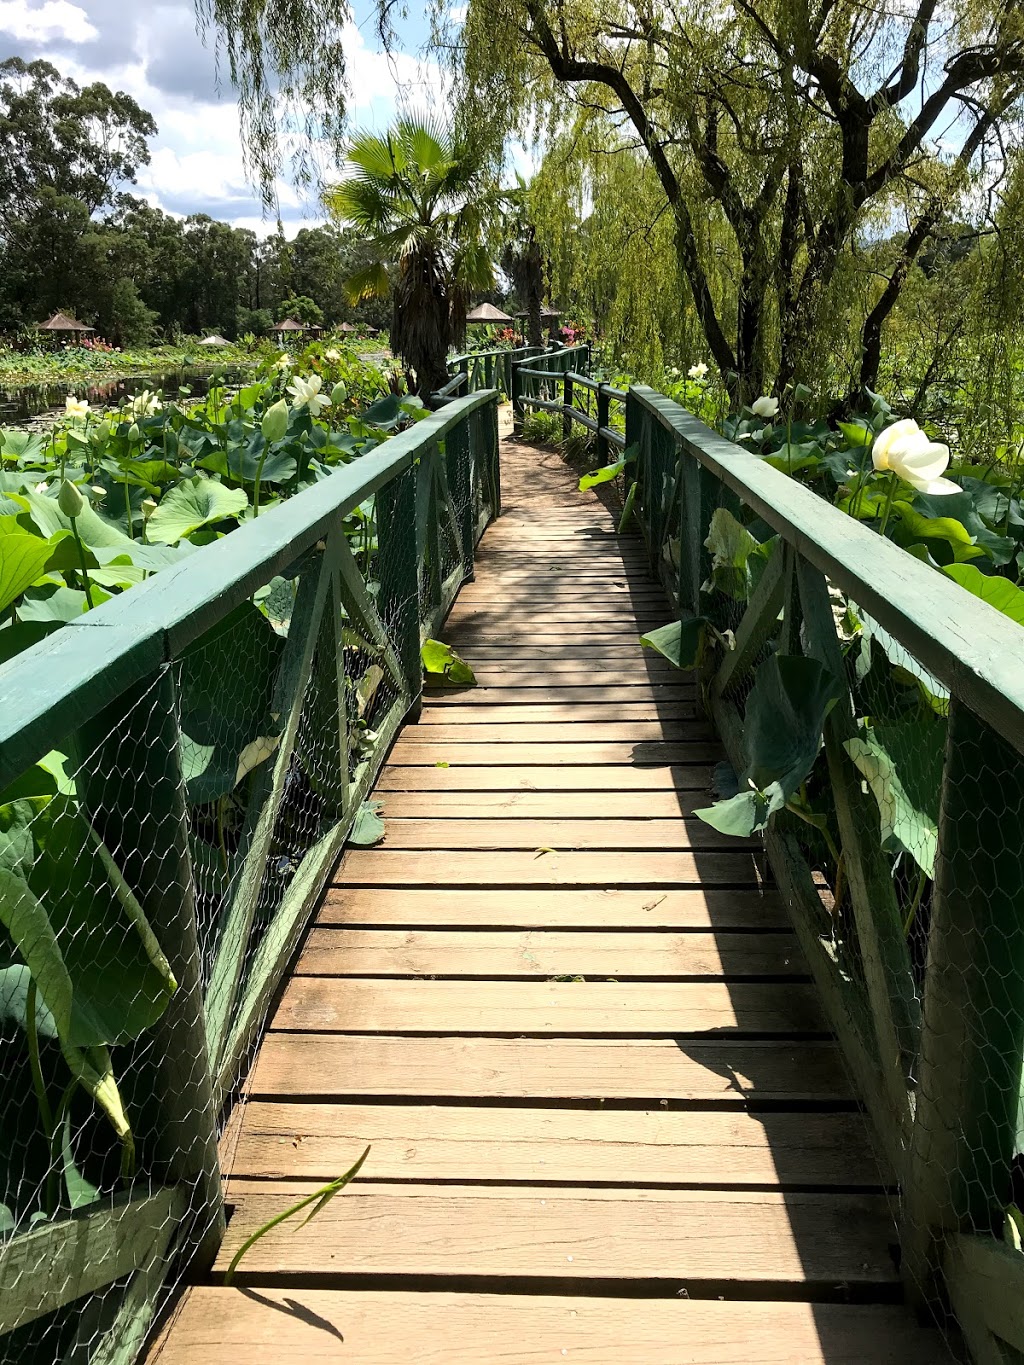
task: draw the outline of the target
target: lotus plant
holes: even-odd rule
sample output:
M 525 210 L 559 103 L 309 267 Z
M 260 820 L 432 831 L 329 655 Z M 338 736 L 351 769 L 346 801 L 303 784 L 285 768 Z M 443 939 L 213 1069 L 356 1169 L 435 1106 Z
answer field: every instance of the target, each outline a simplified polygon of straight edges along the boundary
M 321 394 L 322 380 L 318 374 L 305 379 L 297 376 L 288 387 L 288 391 L 293 397 L 293 408 L 298 409 L 307 407 L 312 417 L 317 418 L 323 410 L 331 405 L 331 398 Z

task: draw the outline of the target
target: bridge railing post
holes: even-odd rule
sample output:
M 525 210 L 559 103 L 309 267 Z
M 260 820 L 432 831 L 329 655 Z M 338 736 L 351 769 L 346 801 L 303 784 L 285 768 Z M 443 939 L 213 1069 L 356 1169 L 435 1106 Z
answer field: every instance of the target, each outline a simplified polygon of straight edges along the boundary
M 598 429 L 595 446 L 598 465 L 606 464 L 608 456 L 608 439 L 601 433 L 609 426 L 610 414 L 610 397 L 607 386 L 602 384 L 597 388 L 597 417 Z

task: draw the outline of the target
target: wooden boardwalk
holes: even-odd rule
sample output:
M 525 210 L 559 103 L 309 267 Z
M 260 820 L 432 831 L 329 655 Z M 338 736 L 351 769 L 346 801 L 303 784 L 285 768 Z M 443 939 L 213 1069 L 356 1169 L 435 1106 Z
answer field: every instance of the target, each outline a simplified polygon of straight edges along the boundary
M 584 1362 L 588 1365 L 925 1365 L 945 1353 L 901 1308 L 890 1207 L 881 1173 L 784 915 L 753 849 L 722 838 L 691 815 L 706 799 L 718 744 L 695 712 L 693 687 L 638 647 L 638 628 L 663 624 L 669 613 L 636 540 L 616 537 L 614 522 L 593 494 L 581 495 L 559 458 L 504 442 L 504 515 L 481 543 L 476 581 L 462 591 L 445 635 L 477 669 L 478 689 L 428 698 L 421 721 L 403 733 L 381 778 L 387 842 L 345 855 L 277 1009 L 229 1141 L 231 1222 L 220 1259 L 206 1283 L 190 1287 L 150 1357 L 161 1365 L 241 1360 L 245 1365 Z M 217 1281 L 246 1234 L 347 1167 L 371 1144 L 362 1177 L 307 1225 L 284 1224 L 250 1250 L 231 1289 Z

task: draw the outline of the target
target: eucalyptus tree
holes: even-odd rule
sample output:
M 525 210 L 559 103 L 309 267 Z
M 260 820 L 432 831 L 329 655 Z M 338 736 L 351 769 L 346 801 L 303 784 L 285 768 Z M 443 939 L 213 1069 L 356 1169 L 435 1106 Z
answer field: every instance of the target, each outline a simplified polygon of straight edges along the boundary
M 468 0 L 468 8 L 433 0 L 437 42 L 459 66 L 469 125 L 506 133 L 532 124 L 545 135 L 564 130 L 583 110 L 616 130 L 606 150 L 642 153 L 657 179 L 672 228 L 675 256 L 709 351 L 738 396 L 760 389 L 772 374 L 778 386 L 809 375 L 832 330 L 847 311 L 840 287 L 851 254 L 881 225 L 905 216 L 907 236 L 859 323 L 861 360 L 852 381 L 870 385 L 877 374 L 882 329 L 921 250 L 949 212 L 958 212 L 971 181 L 984 183 L 1019 106 L 1024 68 L 1024 18 L 1009 0 L 900 0 L 880 6 L 869 0 L 715 0 L 708 6 L 682 6 L 668 0 Z M 315 23 L 301 6 L 288 14 L 290 53 L 312 78 L 315 67 L 298 59 L 302 38 L 311 42 Z M 241 0 L 222 0 L 234 13 L 233 37 L 254 33 Z M 383 29 L 394 9 L 389 0 L 378 0 Z
M 382 135 L 361 131 L 350 140 L 343 164 L 348 175 L 324 194 L 325 205 L 337 219 L 361 232 L 373 259 L 347 281 L 348 300 L 390 296 L 392 303 L 391 347 L 414 373 L 418 393 L 425 399 L 445 383 L 447 351 L 464 339 L 467 306 L 472 294 L 491 287 L 495 275 L 485 239 L 485 226 L 498 201 L 486 163 L 469 144 L 445 126 L 428 119 L 404 117 Z

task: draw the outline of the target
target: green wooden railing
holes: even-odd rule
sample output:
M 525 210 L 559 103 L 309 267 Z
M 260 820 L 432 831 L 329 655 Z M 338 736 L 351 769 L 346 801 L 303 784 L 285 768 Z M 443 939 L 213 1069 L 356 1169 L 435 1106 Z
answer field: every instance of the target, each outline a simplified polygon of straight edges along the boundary
M 0 1230 L 0 1335 L 0 1348 L 10 1359 L 130 1361 L 145 1337 L 162 1284 L 188 1259 L 212 1257 L 224 1225 L 217 1140 L 278 984 L 397 732 L 420 705 L 420 642 L 436 632 L 473 566 L 476 541 L 500 508 L 496 392 L 483 391 L 455 400 L 329 478 L 55 633 L 0 668 L 0 792 L 53 750 L 63 750 L 87 822 L 110 850 L 170 962 L 178 987 L 159 1021 L 115 1053 L 116 1077 L 135 1131 L 136 1173 L 128 1181 L 103 1180 L 86 1206 L 28 1222 L 25 1170 L 11 1169 L 23 1155 L 44 1182 L 49 1151 L 41 1133 L 5 1145 L 7 1201 L 16 1211 L 15 1227 Z M 24 1073 L 25 1034 L 6 1026 L 0 1034 L 4 1076 Z M 25 1094 L 4 1093 L 6 1119 L 35 1110 L 30 1083 Z M 116 1146 L 111 1133 L 89 1113 L 90 1143 Z M 218 761 L 226 754 L 228 794 L 211 800 Z M 66 932 L 59 895 L 46 908 L 59 933 Z M 230 841 L 223 830 L 226 811 L 234 822 Z M 43 1057 L 59 1069 L 58 1049 Z
M 953 1308 L 976 1361 L 1009 1365 L 1024 1351 L 1024 1255 L 1003 1239 L 1005 1209 L 1021 1186 L 1020 1129 L 1024 1010 L 1024 636 L 1016 623 L 751 453 L 715 434 L 682 408 L 648 388 L 632 387 L 626 397 L 626 445 L 635 448 L 635 509 L 653 574 L 663 582 L 682 622 L 707 621 L 700 691 L 737 774 L 747 766 L 745 702 L 760 665 L 773 654 L 806 656 L 824 666 L 839 698 L 824 721 L 821 821 L 833 830 L 838 860 L 831 858 L 814 828 L 784 809 L 771 819 L 765 837 L 768 861 L 788 907 L 828 1015 L 900 1190 L 900 1236 L 905 1282 L 914 1301 Z M 882 850 L 879 806 L 846 748 L 864 703 L 847 612 L 855 611 L 896 663 L 888 673 L 909 695 L 922 686 L 946 724 L 934 877 L 927 885 L 926 950 L 913 953 L 893 887 L 893 857 Z M 752 526 L 771 552 L 756 584 L 742 601 L 714 589 L 717 566 L 707 542 L 717 508 Z M 567 420 L 579 421 L 564 397 Z
M 546 349 L 528 347 L 512 348 L 500 348 L 458 355 L 449 359 L 448 368 L 452 378 L 432 396 L 432 406 L 436 407 L 456 396 L 492 389 L 510 396 L 512 392 L 514 366 L 532 357 L 544 356 L 563 349 L 557 346 Z
M 563 439 L 569 439 L 574 424 L 581 426 L 593 436 L 595 452 L 599 463 L 607 459 L 609 445 L 622 449 L 626 446 L 624 427 L 612 425 L 612 403 L 620 417 L 627 398 L 627 392 L 591 377 L 586 372 L 590 366 L 590 348 L 584 345 L 513 363 L 512 395 L 516 421 L 520 426 L 527 407 L 561 414 L 563 419 Z M 582 366 L 579 370 L 573 368 L 574 364 Z

